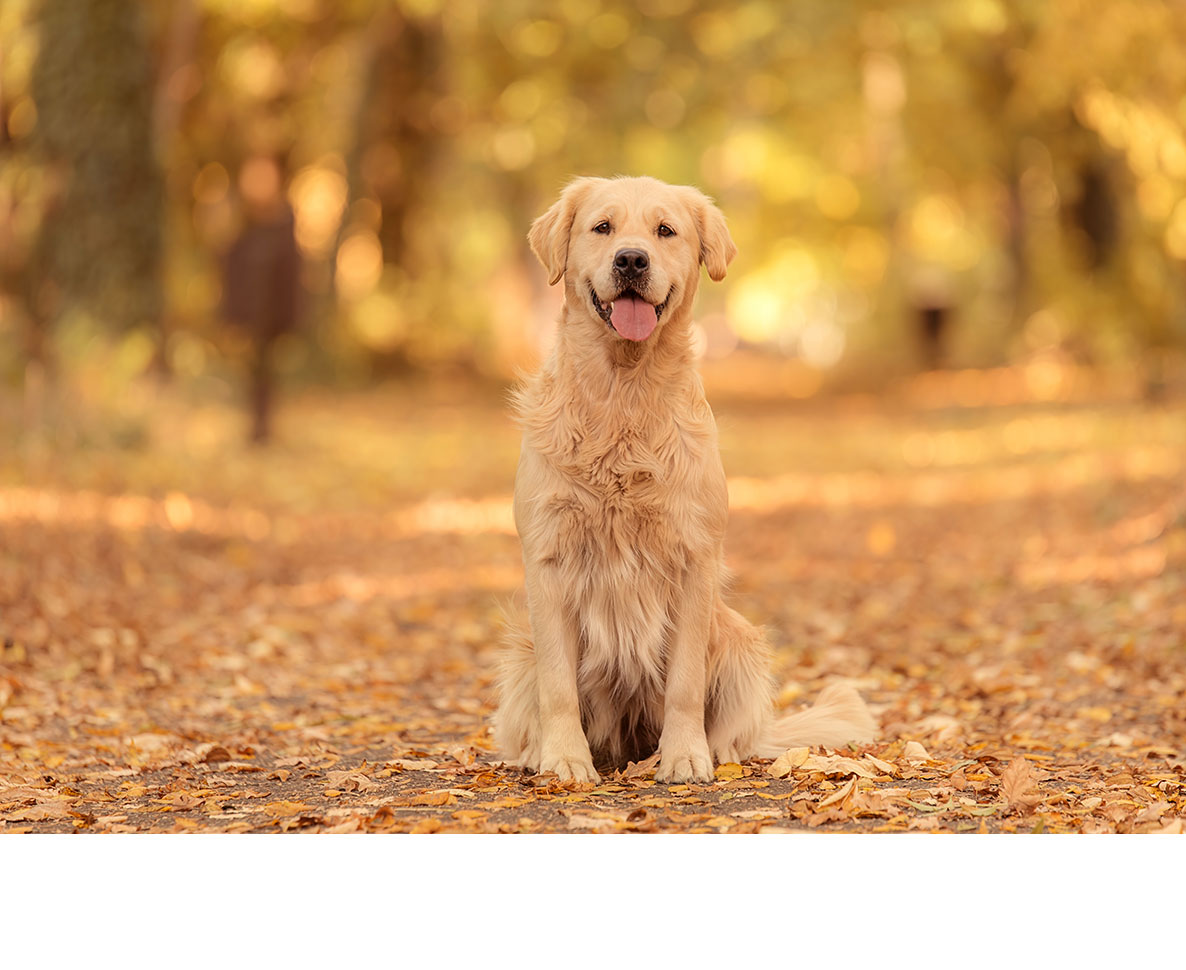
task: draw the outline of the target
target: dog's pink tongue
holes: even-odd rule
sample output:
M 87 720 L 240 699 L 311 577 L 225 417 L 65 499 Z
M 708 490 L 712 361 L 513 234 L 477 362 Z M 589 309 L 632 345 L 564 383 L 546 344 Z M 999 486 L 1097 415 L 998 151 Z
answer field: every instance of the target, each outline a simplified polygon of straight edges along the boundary
M 635 296 L 622 296 L 614 302 L 611 317 L 613 327 L 621 336 L 634 341 L 641 341 L 650 336 L 657 324 L 657 316 L 654 306 Z

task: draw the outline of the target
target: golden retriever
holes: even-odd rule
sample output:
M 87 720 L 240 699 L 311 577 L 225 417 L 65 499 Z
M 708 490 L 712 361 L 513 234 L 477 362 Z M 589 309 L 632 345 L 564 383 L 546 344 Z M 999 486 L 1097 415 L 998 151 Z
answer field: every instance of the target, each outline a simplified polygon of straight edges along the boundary
M 776 756 L 790 746 L 870 740 L 875 723 L 853 689 L 833 684 L 808 711 L 775 720 L 768 648 L 760 631 L 722 601 L 727 494 L 715 423 L 693 360 L 692 311 L 702 262 L 712 280 L 721 281 L 736 250 L 721 212 L 698 190 L 645 178 L 580 178 L 530 227 L 529 242 L 554 284 L 564 279 L 564 301 L 555 350 L 539 372 L 518 390 L 515 403 L 524 438 L 514 495 L 515 519 L 524 555 L 530 631 L 512 630 L 501 670 L 494 739 L 506 761 L 580 782 L 600 781 L 596 768 L 660 753 L 656 777 L 661 782 L 710 781 L 717 763 Z

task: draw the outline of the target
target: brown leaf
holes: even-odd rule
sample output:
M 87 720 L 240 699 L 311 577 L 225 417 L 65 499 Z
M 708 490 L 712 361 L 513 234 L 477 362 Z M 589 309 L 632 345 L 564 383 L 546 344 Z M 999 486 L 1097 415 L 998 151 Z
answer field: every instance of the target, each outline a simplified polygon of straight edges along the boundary
M 40 821 L 61 819 L 71 816 L 71 808 L 66 802 L 50 801 L 16 810 L 0 816 L 4 821 Z
M 1018 757 L 1009 764 L 1000 776 L 1000 788 L 1010 810 L 1031 811 L 1043 799 L 1039 793 L 1029 791 L 1038 784 L 1031 763 L 1024 758 Z
M 326 783 L 332 788 L 348 791 L 368 791 L 380 789 L 381 785 L 367 777 L 356 769 L 328 771 Z
M 1151 804 L 1133 819 L 1134 824 L 1159 821 L 1160 817 L 1172 808 L 1171 803 L 1164 801 L 1159 801 Z
M 871 764 L 881 773 L 892 777 L 898 773 L 897 767 L 891 763 L 880 759 L 872 755 L 866 754 L 863 759 Z
M 902 756 L 906 761 L 915 762 L 924 762 L 930 760 L 930 755 L 924 747 L 918 741 L 907 741 L 903 749 Z
M 231 756 L 227 749 L 220 745 L 213 745 L 201 758 L 201 762 L 208 763 L 213 763 L 226 762 L 231 760 Z
M 396 804 L 412 806 L 443 806 L 457 803 L 457 796 L 449 791 L 434 791 L 415 794 L 407 799 L 398 800 Z
M 621 779 L 640 779 L 645 777 L 656 770 L 659 760 L 661 754 L 657 751 L 648 758 L 640 762 L 630 762 L 625 770 L 621 774 Z
M 568 816 L 568 828 L 579 830 L 608 831 L 615 829 L 616 823 L 614 819 L 601 817 L 583 813 L 573 813 Z

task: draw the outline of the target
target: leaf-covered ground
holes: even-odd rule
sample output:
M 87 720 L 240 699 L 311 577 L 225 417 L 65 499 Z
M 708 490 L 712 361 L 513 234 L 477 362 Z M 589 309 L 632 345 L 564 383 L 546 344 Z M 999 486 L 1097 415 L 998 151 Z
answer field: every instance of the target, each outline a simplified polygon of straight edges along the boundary
M 305 393 L 284 402 L 278 446 L 262 454 L 242 448 L 240 416 L 226 405 L 199 405 L 147 388 L 107 411 L 75 407 L 49 431 L 21 432 L 23 402 L 3 400 L 0 427 L 13 446 L 0 462 L 0 832 L 230 831 L 605 832 L 908 831 L 1182 832 L 1186 807 L 1186 400 L 1173 394 L 1157 405 L 1086 375 L 1015 371 L 924 376 L 883 397 L 754 400 L 737 387 L 778 387 L 778 370 L 767 367 L 756 384 L 735 367 L 708 377 L 719 421 L 733 508 L 727 554 L 736 576 L 732 602 L 771 632 L 783 707 L 807 703 L 829 682 L 844 677 L 862 690 L 883 727 L 879 743 L 846 751 L 792 750 L 776 761 L 720 766 L 715 784 L 659 785 L 645 762 L 614 774 L 598 787 L 566 785 L 501 765 L 488 739 L 501 608 L 512 603 L 522 575 L 509 506 L 518 443 L 499 392 L 445 381 L 345 397 Z

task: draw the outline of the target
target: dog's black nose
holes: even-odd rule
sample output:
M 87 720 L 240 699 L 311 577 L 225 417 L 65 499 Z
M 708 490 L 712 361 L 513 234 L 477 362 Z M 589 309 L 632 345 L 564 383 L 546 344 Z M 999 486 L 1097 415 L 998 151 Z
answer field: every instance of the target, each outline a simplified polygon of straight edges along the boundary
M 649 258 L 646 252 L 638 249 L 620 249 L 615 255 L 613 266 L 624 277 L 632 279 L 642 275 L 649 267 Z

